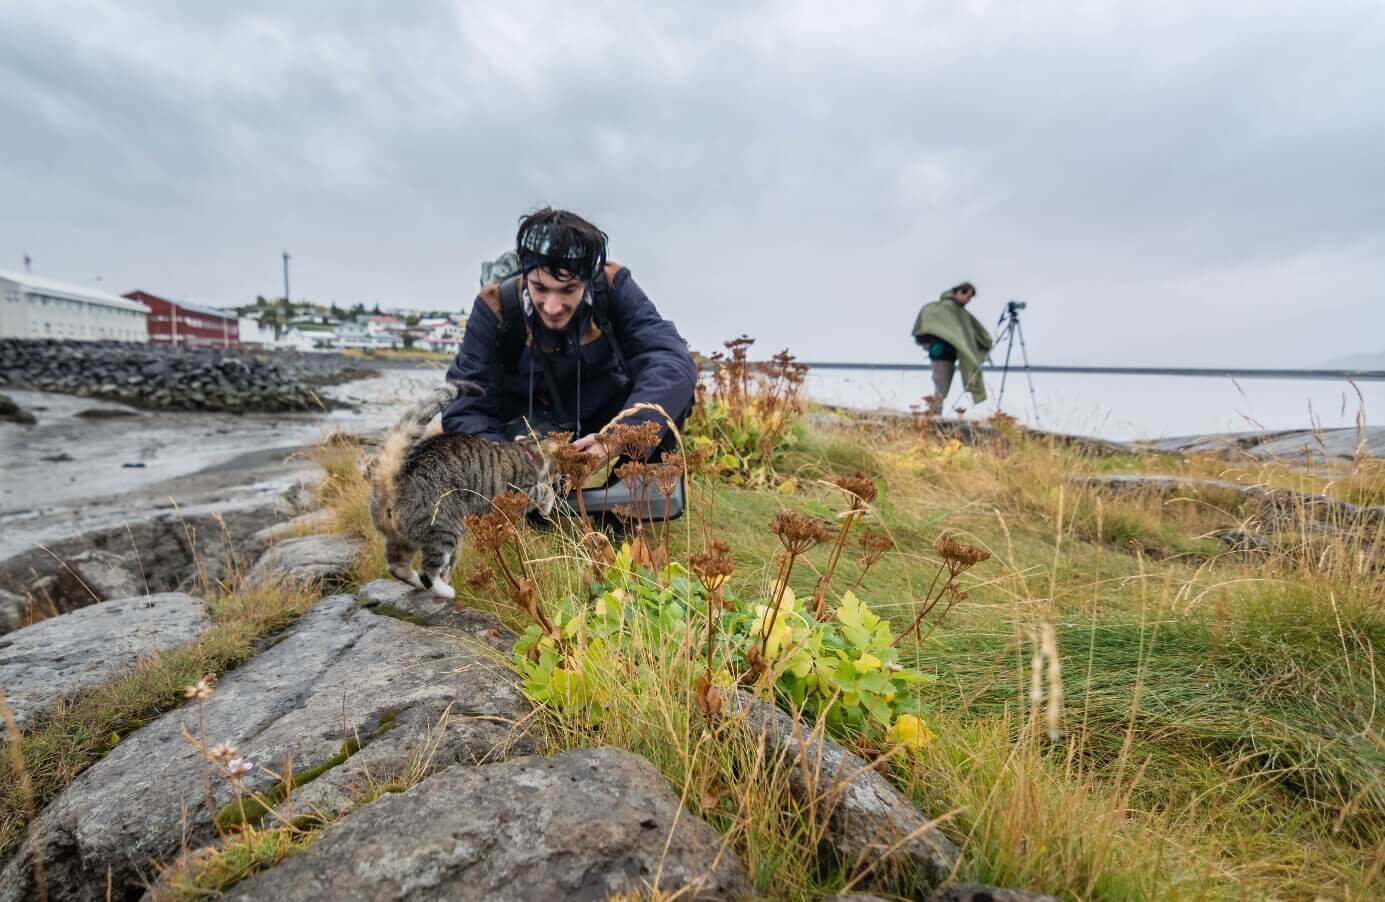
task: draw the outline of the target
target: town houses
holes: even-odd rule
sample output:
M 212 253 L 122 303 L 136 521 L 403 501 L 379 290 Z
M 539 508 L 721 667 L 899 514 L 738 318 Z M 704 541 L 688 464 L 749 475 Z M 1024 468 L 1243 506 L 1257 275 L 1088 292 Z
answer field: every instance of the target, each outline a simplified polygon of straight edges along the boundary
M 138 288 L 117 296 L 101 289 L 22 273 L 0 271 L 0 337 L 127 341 L 191 348 L 232 347 L 305 351 L 356 350 L 411 350 L 455 354 L 465 331 L 466 315 L 456 311 L 432 311 L 409 307 L 383 309 L 377 302 L 369 310 L 361 302 L 349 307 L 257 298 L 254 304 L 226 308 Z

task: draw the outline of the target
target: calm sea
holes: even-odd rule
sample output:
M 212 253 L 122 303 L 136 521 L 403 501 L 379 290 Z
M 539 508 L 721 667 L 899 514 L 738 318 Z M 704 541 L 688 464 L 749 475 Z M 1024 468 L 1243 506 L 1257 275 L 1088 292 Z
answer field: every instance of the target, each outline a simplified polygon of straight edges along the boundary
M 1354 386 L 1344 381 L 1112 375 L 1034 374 L 1033 379 L 1038 418 L 1023 374 L 1010 371 L 1001 409 L 1028 424 L 1051 430 L 1117 440 L 1148 439 L 1201 434 L 1355 426 L 1358 413 L 1363 411 L 1368 425 L 1385 421 L 1385 381 L 1362 381 Z M 806 385 L 809 395 L 819 401 L 856 407 L 906 409 L 932 391 L 928 372 L 834 371 L 811 371 Z M 1000 381 L 999 373 L 986 373 L 990 401 L 966 412 L 966 417 L 986 416 L 995 410 Z M 972 408 L 969 397 L 959 395 L 958 377 L 948 400 L 949 415 L 956 403 Z

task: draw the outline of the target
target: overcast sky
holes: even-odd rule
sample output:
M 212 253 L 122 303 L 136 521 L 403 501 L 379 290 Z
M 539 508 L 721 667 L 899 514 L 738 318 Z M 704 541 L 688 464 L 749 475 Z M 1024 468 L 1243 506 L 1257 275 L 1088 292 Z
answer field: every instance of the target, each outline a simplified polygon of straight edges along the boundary
M 709 350 L 740 331 L 809 359 L 919 360 L 908 331 L 919 304 L 963 278 L 980 287 L 973 309 L 989 325 L 1007 298 L 1023 298 L 1031 359 L 1043 363 L 1298 366 L 1385 347 L 1385 4 L 1377 0 L 1086 2 L 623 3 L 619 2 L 179 2 L 4 0 L 0 15 L 0 269 L 19 269 L 26 249 L 40 275 L 227 306 L 281 293 L 280 251 L 292 253 L 292 294 L 320 301 L 470 309 L 481 261 L 507 248 L 520 213 L 546 203 L 581 211 L 611 234 L 611 250 L 697 349 Z

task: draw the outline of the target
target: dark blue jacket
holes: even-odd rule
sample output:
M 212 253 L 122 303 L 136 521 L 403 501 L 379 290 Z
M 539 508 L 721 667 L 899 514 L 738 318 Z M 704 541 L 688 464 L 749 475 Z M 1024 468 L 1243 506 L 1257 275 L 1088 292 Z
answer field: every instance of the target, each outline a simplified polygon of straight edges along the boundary
M 658 404 L 675 420 L 690 408 L 697 376 L 687 345 L 672 323 L 664 319 L 625 268 L 610 264 L 607 271 L 611 286 L 608 316 L 619 339 L 626 367 L 623 373 L 607 339 L 594 324 L 591 306 L 583 303 L 567 329 L 558 334 L 544 327 L 535 315 L 529 318 L 531 333 L 548 351 L 562 403 L 569 417 L 580 418 L 581 434 L 596 432 L 620 410 L 640 402 Z M 486 389 L 483 395 L 458 397 L 442 414 L 443 429 L 505 442 L 504 424 L 517 417 L 530 415 L 531 397 L 535 417 L 556 417 L 542 367 L 530 342 L 522 349 L 515 372 L 503 372 L 498 392 L 494 383 L 494 365 L 501 354 L 496 336 L 500 310 L 498 286 L 487 285 L 474 303 L 459 353 L 448 370 L 447 379 L 476 382 Z M 624 422 L 663 421 L 655 412 L 645 411 L 626 417 Z

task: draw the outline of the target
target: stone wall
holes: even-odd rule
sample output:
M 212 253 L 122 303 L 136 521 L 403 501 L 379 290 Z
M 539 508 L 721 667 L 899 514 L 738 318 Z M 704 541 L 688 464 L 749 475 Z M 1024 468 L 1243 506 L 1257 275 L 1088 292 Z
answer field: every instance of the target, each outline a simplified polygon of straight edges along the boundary
M 0 385 L 100 398 L 148 408 L 248 412 L 269 412 L 322 409 L 333 404 L 317 392 L 318 387 L 372 374 L 351 359 L 335 354 L 301 354 L 290 352 L 250 352 L 228 349 L 179 349 L 138 343 L 55 340 L 0 339 Z

